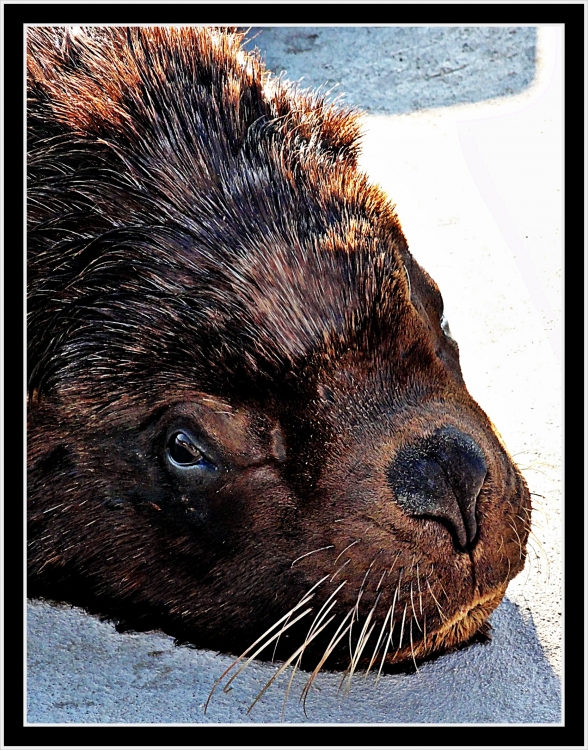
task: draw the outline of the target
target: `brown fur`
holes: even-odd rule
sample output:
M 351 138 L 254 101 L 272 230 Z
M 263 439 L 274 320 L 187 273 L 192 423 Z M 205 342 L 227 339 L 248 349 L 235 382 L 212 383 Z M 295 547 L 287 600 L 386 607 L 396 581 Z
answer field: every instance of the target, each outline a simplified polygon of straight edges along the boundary
M 28 30 L 29 142 L 28 253 L 29 295 L 29 594 L 66 600 L 113 619 L 120 628 L 160 628 L 182 640 L 226 652 L 241 652 L 289 612 L 292 621 L 307 607 L 292 611 L 314 585 L 308 614 L 279 636 L 276 655 L 287 659 L 308 639 L 303 667 L 392 664 L 425 657 L 468 640 L 479 631 L 524 563 L 530 510 L 528 489 L 487 417 L 468 394 L 461 375 L 457 346 L 441 329 L 442 300 L 437 286 L 412 258 L 396 216 L 386 197 L 356 169 L 357 116 L 267 76 L 257 58 L 240 52 L 240 35 L 202 28 L 108 28 L 79 31 L 36 28 Z M 476 537 L 460 545 L 454 528 L 434 513 L 406 511 L 390 477 L 406 447 L 418 453 L 447 428 L 468 437 L 487 469 L 475 506 Z M 179 429 L 194 434 L 208 461 L 192 470 L 169 462 L 170 441 Z M 325 661 L 329 645 L 345 620 L 350 627 Z M 258 656 L 271 659 L 275 640 Z

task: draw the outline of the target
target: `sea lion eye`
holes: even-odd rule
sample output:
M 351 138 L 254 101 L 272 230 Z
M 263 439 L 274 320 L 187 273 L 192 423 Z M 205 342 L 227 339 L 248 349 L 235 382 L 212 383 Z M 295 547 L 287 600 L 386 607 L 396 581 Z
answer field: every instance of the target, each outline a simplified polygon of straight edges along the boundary
M 205 468 L 216 468 L 213 464 L 206 459 L 202 451 L 196 446 L 191 438 L 183 431 L 173 432 L 167 443 L 167 455 L 171 463 L 176 466 L 182 468 L 197 466 Z

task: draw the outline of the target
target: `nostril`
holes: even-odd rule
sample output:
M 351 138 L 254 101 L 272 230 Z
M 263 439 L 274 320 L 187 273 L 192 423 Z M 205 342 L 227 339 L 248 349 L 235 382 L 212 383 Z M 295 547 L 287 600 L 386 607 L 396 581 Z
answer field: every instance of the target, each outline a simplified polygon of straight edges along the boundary
M 432 516 L 448 524 L 460 549 L 464 550 L 474 539 L 477 529 L 475 517 L 475 501 L 467 504 L 466 513 L 463 512 L 441 466 L 429 457 L 421 455 L 418 451 L 411 455 L 413 451 L 405 450 L 388 471 L 388 479 L 394 491 L 396 501 L 408 515 L 424 517 Z
M 402 446 L 388 470 L 388 479 L 397 503 L 411 516 L 432 516 L 449 525 L 458 547 L 464 551 L 474 542 L 477 532 L 476 507 L 477 499 L 487 473 L 487 467 L 482 450 L 471 438 L 453 427 L 446 427 L 438 430 L 430 436 Z

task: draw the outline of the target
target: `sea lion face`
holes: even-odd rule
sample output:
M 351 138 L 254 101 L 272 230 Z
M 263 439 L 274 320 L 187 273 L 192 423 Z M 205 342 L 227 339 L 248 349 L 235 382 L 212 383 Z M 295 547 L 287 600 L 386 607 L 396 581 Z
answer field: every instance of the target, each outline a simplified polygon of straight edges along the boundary
M 62 160 L 73 177 L 62 185 L 35 177 L 31 194 L 31 358 L 29 431 L 29 594 L 66 599 L 138 630 L 155 627 L 196 645 L 236 653 L 253 644 L 260 659 L 305 652 L 310 667 L 400 663 L 429 656 L 469 640 L 481 629 L 524 563 L 530 516 L 529 491 L 489 420 L 467 392 L 437 286 L 410 254 L 397 221 L 385 198 L 356 171 L 325 112 L 315 106 L 331 151 L 288 146 L 289 130 L 249 137 L 260 112 L 252 111 L 245 145 L 222 153 L 228 167 L 215 183 L 202 175 L 204 158 L 190 140 L 193 163 L 181 162 L 192 177 L 176 187 L 167 177 L 168 162 L 147 146 L 150 180 L 139 188 L 140 163 L 120 124 L 93 119 L 80 125 L 79 103 L 91 109 L 83 42 L 69 40 L 76 68 L 38 37 L 30 73 L 35 85 L 62 99 L 52 111 Z M 218 35 L 186 29 L 181 43 L 212 49 L 221 65 L 241 70 L 241 86 L 251 92 L 259 72 L 243 72 Z M 135 31 L 134 43 L 112 30 L 117 55 L 130 55 L 137 66 L 136 45 L 176 48 L 176 32 Z M 35 54 L 50 56 L 57 72 L 65 69 L 59 90 L 35 68 Z M 65 83 L 76 88 L 79 110 L 63 115 Z M 33 141 L 47 172 L 56 150 L 43 152 L 48 134 Z M 147 143 L 163 133 L 134 113 Z M 80 150 L 80 130 L 86 152 L 83 167 L 75 162 L 72 133 Z M 206 95 L 227 102 L 226 78 Z M 129 103 L 114 89 L 109 94 L 121 111 Z M 290 167 L 284 164 L 284 149 L 293 148 Z M 47 209 L 49 190 L 55 190 L 55 207 Z M 204 198 L 192 184 L 207 185 Z M 83 224 L 83 243 L 73 238 Z

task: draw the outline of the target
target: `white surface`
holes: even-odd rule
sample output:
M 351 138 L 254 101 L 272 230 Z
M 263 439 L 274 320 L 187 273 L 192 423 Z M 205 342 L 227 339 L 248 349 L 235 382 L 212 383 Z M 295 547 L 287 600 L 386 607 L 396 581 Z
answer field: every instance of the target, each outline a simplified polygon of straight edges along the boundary
M 441 289 L 451 330 L 459 344 L 463 374 L 470 393 L 488 413 L 528 481 L 535 509 L 529 559 L 525 571 L 509 586 L 508 597 L 532 613 L 542 644 L 554 669 L 560 671 L 561 523 L 561 421 L 562 139 L 562 102 L 561 31 L 555 28 L 539 29 L 538 72 L 534 87 L 515 97 L 397 116 L 368 118 L 362 165 L 393 199 L 414 256 L 434 278 Z
M 558 722 L 560 718 L 561 621 L 560 510 L 561 411 L 560 329 L 562 248 L 561 241 L 562 113 L 561 28 L 540 28 L 537 77 L 533 86 L 517 96 L 402 115 L 366 117 L 363 165 L 376 182 L 380 182 L 395 203 L 413 254 L 440 285 L 453 334 L 459 343 L 464 376 L 470 390 L 495 423 L 527 479 L 534 498 L 533 532 L 526 569 L 510 585 L 506 599 L 493 616 L 494 636 L 491 644 L 474 646 L 423 666 L 418 674 L 383 676 L 376 689 L 373 677 L 356 676 L 346 699 L 337 694 L 340 677 L 323 673 L 308 698 L 307 713 L 313 722 Z M 172 639 L 160 634 L 117 634 L 111 626 L 70 608 L 32 602 L 28 609 L 28 722 L 279 722 L 285 682 L 275 683 L 248 716 L 245 711 L 276 668 L 266 664 L 253 663 L 234 683 L 231 693 L 216 692 L 206 716 L 201 709 L 210 689 L 231 661 L 228 657 L 174 646 Z M 296 675 L 284 720 L 305 721 L 298 699 L 305 676 Z

